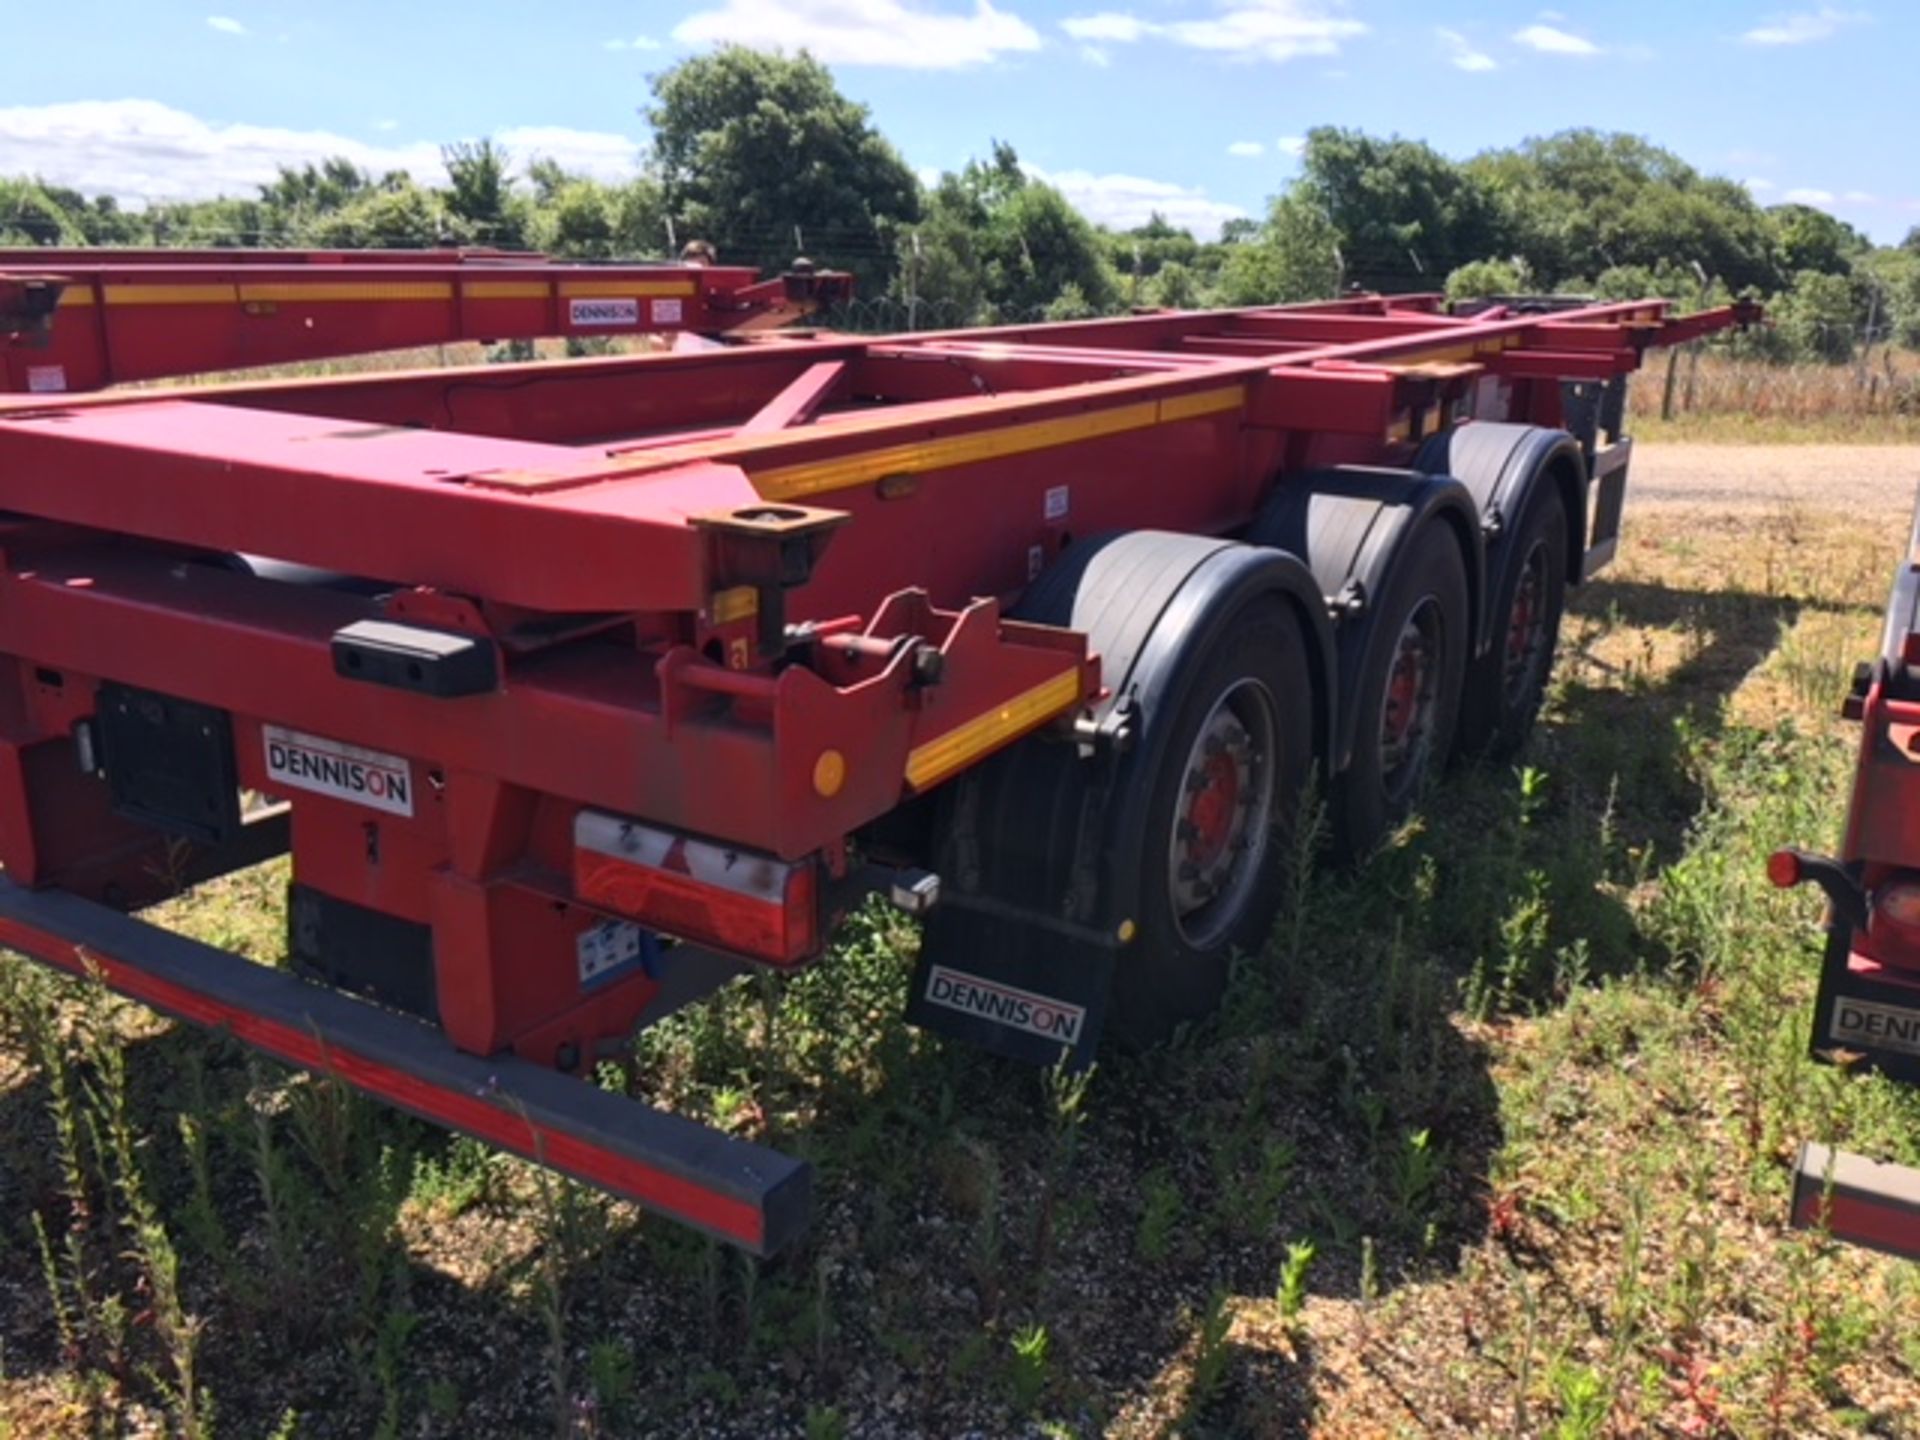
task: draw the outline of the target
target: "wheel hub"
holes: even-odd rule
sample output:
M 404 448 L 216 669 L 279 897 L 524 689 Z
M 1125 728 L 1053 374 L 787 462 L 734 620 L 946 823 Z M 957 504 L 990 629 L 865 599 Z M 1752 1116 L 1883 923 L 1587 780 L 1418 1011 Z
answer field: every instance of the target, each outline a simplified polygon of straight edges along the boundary
M 1403 626 L 1387 677 L 1381 713 L 1380 737 L 1381 773 L 1389 789 L 1396 790 L 1417 771 L 1431 732 L 1438 691 L 1437 610 L 1430 599 L 1416 607 Z
M 1503 668 L 1504 688 L 1509 699 L 1517 699 L 1531 680 L 1542 650 L 1546 630 L 1544 550 L 1537 546 L 1527 558 L 1509 614 Z
M 1191 944 L 1206 946 L 1233 927 L 1253 887 L 1265 853 L 1272 812 L 1271 764 L 1277 739 L 1272 698 L 1260 683 L 1243 679 L 1217 700 L 1195 737 L 1184 766 L 1169 856 L 1169 884 L 1175 919 Z

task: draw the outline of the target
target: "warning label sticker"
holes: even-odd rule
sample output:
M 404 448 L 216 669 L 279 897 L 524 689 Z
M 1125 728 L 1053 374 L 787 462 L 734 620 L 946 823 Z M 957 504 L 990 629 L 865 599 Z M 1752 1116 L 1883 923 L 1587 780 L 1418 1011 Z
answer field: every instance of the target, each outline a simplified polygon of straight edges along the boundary
M 1036 993 L 1024 991 L 936 965 L 930 971 L 925 997 L 929 1003 L 972 1015 L 1068 1045 L 1076 1044 L 1085 1021 L 1085 1008 Z
M 273 725 L 262 727 L 268 778 L 287 786 L 329 796 L 394 814 L 412 816 L 414 810 L 410 763 L 403 757 L 365 749 Z
M 607 920 L 598 923 L 578 935 L 576 945 L 579 978 L 583 985 L 590 984 L 640 959 L 642 952 L 642 932 L 640 927 L 626 922 Z
M 652 323 L 656 326 L 679 325 L 683 320 L 683 303 L 679 298 L 653 299 L 650 309 Z
M 1839 1045 L 1856 1050 L 1889 1050 L 1920 1057 L 1920 1011 L 1843 997 L 1835 1001 L 1829 1028 L 1830 1038 Z
M 57 364 L 45 365 L 30 365 L 26 367 L 27 390 L 31 393 L 61 393 L 68 389 L 64 366 Z
M 572 299 L 569 303 L 569 315 L 571 324 L 576 327 L 605 326 L 637 326 L 640 322 L 639 300 L 615 298 L 611 299 Z

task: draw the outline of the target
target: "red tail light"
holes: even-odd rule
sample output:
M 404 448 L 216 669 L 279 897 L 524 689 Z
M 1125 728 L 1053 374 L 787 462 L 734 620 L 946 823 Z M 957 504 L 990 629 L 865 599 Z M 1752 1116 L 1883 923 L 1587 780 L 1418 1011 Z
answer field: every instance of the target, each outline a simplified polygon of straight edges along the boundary
M 603 813 L 583 810 L 575 820 L 574 890 L 581 900 L 608 908 L 668 934 L 774 964 L 792 964 L 811 957 L 819 943 L 819 901 L 816 868 L 812 861 L 786 862 L 767 855 L 682 836 Z

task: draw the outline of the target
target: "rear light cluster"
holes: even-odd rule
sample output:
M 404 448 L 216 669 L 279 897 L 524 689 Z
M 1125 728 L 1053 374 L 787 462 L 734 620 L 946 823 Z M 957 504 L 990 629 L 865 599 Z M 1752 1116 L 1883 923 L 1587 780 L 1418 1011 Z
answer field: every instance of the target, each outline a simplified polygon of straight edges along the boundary
M 1901 871 L 1884 878 L 1871 891 L 1871 917 L 1867 934 L 1874 957 L 1886 963 L 1904 968 L 1920 968 L 1920 873 Z
M 786 862 L 767 855 L 683 836 L 598 811 L 581 811 L 574 824 L 574 890 L 579 899 L 626 916 L 667 934 L 772 964 L 792 964 L 809 958 L 819 946 L 820 902 L 816 865 L 812 861 Z

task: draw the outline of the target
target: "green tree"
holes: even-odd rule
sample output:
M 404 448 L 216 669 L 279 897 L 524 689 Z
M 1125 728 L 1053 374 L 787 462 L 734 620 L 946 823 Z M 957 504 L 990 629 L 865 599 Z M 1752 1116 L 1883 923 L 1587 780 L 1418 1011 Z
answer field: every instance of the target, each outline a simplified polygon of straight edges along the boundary
M 1150 303 L 1167 308 L 1182 309 L 1198 308 L 1203 303 L 1200 283 L 1193 269 L 1180 261 L 1172 260 L 1162 265 L 1152 279 L 1148 288 Z
M 1447 276 L 1444 289 L 1448 299 L 1473 299 L 1525 293 L 1530 287 L 1530 279 L 1523 264 L 1512 260 L 1489 260 L 1472 261 L 1456 269 Z
M 62 207 L 38 180 L 23 178 L 0 180 L 0 243 L 11 245 L 72 246 L 88 243 L 85 231 L 77 218 Z
M 1856 271 L 1878 294 L 1876 334 L 1908 348 L 1920 349 L 1920 249 L 1888 247 L 1874 251 L 1857 262 Z
M 1232 307 L 1301 301 L 1332 297 L 1343 285 L 1342 235 L 1307 187 L 1298 182 L 1272 204 L 1267 221 L 1256 239 L 1226 246 L 1217 283 L 1218 302 Z
M 260 187 L 260 199 L 268 208 L 303 217 L 336 210 L 373 188 L 375 183 L 371 174 L 344 157 L 335 156 L 297 168 L 281 165 L 275 182 Z
M 1026 174 L 1011 146 L 995 141 L 990 160 L 970 162 L 959 174 L 945 174 L 926 200 L 924 221 L 906 241 L 909 254 L 893 293 L 933 306 L 936 315 L 1025 320 L 1049 313 L 1101 313 L 1119 302 L 1119 285 L 1096 232 L 1057 189 Z
M 1423 143 L 1397 137 L 1382 139 L 1353 130 L 1320 127 L 1308 132 L 1301 179 L 1293 186 L 1303 201 L 1317 208 L 1337 230 L 1347 278 L 1369 288 L 1390 291 L 1433 289 L 1455 268 L 1482 256 L 1507 252 L 1509 235 L 1504 212 L 1492 187 L 1475 173 L 1452 162 Z
M 1476 156 L 1463 166 L 1496 196 L 1507 225 L 1509 243 L 1496 252 L 1524 257 L 1540 284 L 1561 289 L 1569 276 L 1592 276 L 1617 266 L 1697 265 L 1737 290 L 1752 286 L 1770 290 L 1780 282 L 1775 229 L 1744 188 L 1728 180 L 1703 177 L 1677 156 L 1635 135 L 1575 129 Z
M 478 243 L 502 248 L 525 248 L 529 216 L 514 191 L 510 152 L 488 137 L 475 142 L 457 142 L 442 147 L 442 160 L 451 181 L 444 203 L 466 237 Z
M 1795 357 L 1841 364 L 1853 358 L 1858 321 L 1853 287 L 1848 277 L 1808 270 L 1796 274 L 1790 289 L 1775 300 L 1771 309 L 1777 330 Z
M 1812 269 L 1827 274 L 1847 274 L 1857 259 L 1869 250 L 1870 244 L 1866 237 L 1849 225 L 1824 211 L 1804 204 L 1790 203 L 1773 207 L 1766 212 L 1776 231 L 1782 268 L 1789 274 Z
M 299 243 L 331 248 L 430 248 L 448 239 L 450 220 L 439 194 L 418 185 L 404 175 L 392 176 L 341 206 L 307 222 Z
M 840 94 L 826 68 L 805 52 L 793 58 L 729 46 L 681 62 L 653 78 L 654 103 L 644 112 L 654 131 L 654 170 L 682 241 L 698 236 L 717 244 L 722 261 L 783 269 L 802 247 L 818 261 L 853 270 L 868 293 L 883 291 L 894 270 L 893 234 L 919 215 L 919 187 L 913 172 L 871 124 L 868 110 Z
M 1130 300 L 1142 300 L 1148 292 L 1143 283 L 1158 275 L 1163 266 L 1175 263 L 1189 268 L 1197 262 L 1202 246 L 1189 231 L 1172 225 L 1159 212 L 1153 212 L 1147 223 L 1122 232 L 1100 232 L 1108 264 L 1122 279 Z
M 150 206 L 143 216 L 142 233 L 127 243 L 220 248 L 239 247 L 273 247 L 300 243 L 299 226 L 307 222 L 255 199 L 218 199 Z

